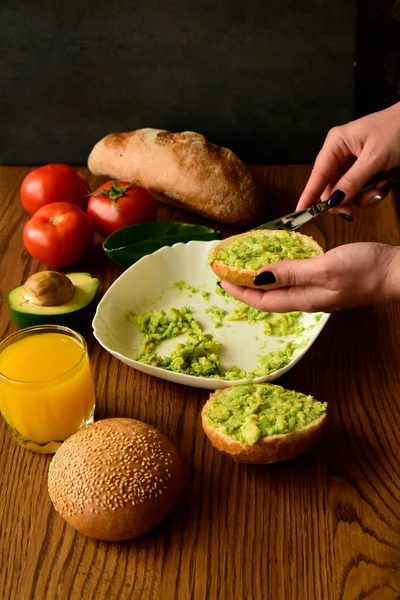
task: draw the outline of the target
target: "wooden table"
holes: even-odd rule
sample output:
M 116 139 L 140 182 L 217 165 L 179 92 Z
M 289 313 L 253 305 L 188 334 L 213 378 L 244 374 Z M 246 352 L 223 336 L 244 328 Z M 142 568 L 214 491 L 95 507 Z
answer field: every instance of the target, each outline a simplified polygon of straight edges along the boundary
M 400 305 L 348 311 L 334 315 L 308 354 L 278 383 L 328 401 L 330 424 L 325 436 L 312 451 L 290 462 L 263 467 L 239 465 L 215 451 L 204 435 L 198 416 L 208 392 L 175 384 L 138 373 L 113 358 L 89 337 L 96 382 L 97 403 L 96 418 L 127 416 L 145 421 L 165 433 L 176 445 L 188 468 L 188 489 L 178 507 L 166 521 L 147 537 L 127 543 L 108 544 L 87 539 L 71 529 L 53 509 L 47 493 L 47 471 L 51 458 L 20 449 L 1 420 L 0 437 L 0 597 L 5 600 L 105 599 L 172 600 L 356 600 L 399 600 L 400 596 Z M 22 227 L 27 218 L 19 203 L 19 188 L 28 168 L 5 168 L 0 169 L 1 251 L 1 338 L 15 330 L 8 317 L 7 291 L 43 267 L 26 254 L 22 241 Z M 324 236 L 327 248 L 353 241 L 375 241 L 400 244 L 400 234 L 395 203 L 392 197 L 370 212 L 359 212 L 353 225 L 326 213 L 307 232 Z M 268 216 L 277 216 L 293 207 L 310 171 L 308 166 L 257 167 L 253 172 L 266 186 L 270 200 Z M 121 271 L 104 257 L 99 245 L 80 267 L 101 278 L 103 292 Z M 198 222 L 196 217 L 160 205 L 159 217 Z M 89 178 L 93 190 L 96 179 Z

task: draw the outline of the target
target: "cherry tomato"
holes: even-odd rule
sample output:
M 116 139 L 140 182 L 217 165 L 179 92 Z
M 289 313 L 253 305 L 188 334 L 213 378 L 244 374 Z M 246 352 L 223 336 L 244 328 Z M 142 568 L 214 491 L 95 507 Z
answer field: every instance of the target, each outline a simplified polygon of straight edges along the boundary
M 93 223 L 95 230 L 104 237 L 108 237 L 112 233 L 117 230 L 129 225 L 156 220 L 157 204 L 155 199 L 149 191 L 136 184 L 123 181 L 109 181 L 99 187 L 96 191 L 91 194 L 88 205 L 87 212 Z
M 59 268 L 75 264 L 85 256 L 91 246 L 94 234 L 92 225 L 87 214 L 77 206 L 69 203 L 60 202 L 47 205 L 39 209 L 26 224 L 23 231 L 23 237 L 25 248 L 34 258 L 53 268 Z
M 63 164 L 50 164 L 38 168 L 27 175 L 23 181 L 21 187 L 21 203 L 31 216 L 41 207 L 54 202 L 68 202 L 76 205 L 85 210 L 87 205 L 88 195 L 88 187 L 86 181 L 80 173 L 70 166 Z

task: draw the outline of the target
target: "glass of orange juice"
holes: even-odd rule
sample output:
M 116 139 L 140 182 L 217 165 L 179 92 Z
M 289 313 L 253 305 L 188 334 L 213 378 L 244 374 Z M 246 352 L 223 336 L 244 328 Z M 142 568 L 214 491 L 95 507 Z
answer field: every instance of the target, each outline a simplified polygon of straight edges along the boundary
M 64 440 L 81 428 L 94 421 L 95 396 L 86 343 L 81 335 L 66 327 L 55 325 L 42 325 L 27 328 L 10 335 L 0 343 L 0 411 L 17 440 L 23 447 L 41 453 L 53 453 L 59 448 Z

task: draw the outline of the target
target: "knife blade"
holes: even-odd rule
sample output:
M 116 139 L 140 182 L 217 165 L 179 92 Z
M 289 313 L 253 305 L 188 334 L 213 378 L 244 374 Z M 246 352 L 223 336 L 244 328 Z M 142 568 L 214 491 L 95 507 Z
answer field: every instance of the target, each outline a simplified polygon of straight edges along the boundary
M 253 228 L 254 229 L 265 229 L 282 230 L 295 231 L 313 219 L 331 208 L 328 201 L 323 201 L 300 211 L 293 212 Z M 378 185 L 384 184 L 388 190 L 392 184 L 400 181 L 400 168 L 396 168 L 385 171 L 382 171 L 378 173 L 367 182 L 357 196 L 362 194 Z

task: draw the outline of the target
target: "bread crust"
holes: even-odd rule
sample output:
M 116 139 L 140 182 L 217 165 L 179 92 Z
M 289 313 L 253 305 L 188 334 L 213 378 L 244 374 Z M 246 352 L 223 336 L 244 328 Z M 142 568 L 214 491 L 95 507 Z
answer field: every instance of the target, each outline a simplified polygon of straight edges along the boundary
M 262 289 L 266 286 L 256 286 L 253 282 L 254 278 L 257 274 L 259 270 L 252 270 L 234 267 L 213 259 L 219 250 L 236 240 L 251 234 L 260 237 L 274 236 L 278 232 L 275 230 L 268 230 L 256 229 L 251 231 L 231 236 L 216 243 L 211 249 L 209 253 L 208 260 L 210 267 L 215 274 L 222 279 L 229 281 L 237 285 L 258 289 Z M 296 232 L 287 232 L 291 237 L 295 237 L 305 245 L 314 249 L 320 255 L 324 253 L 323 249 L 320 246 L 312 237 Z M 277 284 L 268 284 L 268 290 L 280 287 L 278 282 Z
M 170 131 L 148 128 L 127 132 L 110 134 L 98 142 L 91 151 L 88 160 L 88 167 L 93 174 L 107 176 L 114 179 L 130 181 L 137 181 L 156 195 L 160 200 L 223 223 L 234 225 L 248 225 L 256 222 L 261 216 L 261 196 L 260 191 L 250 172 L 240 159 L 229 149 L 212 144 L 201 134 L 189 131 L 174 133 Z
M 99 421 L 82 429 L 68 439 L 54 456 L 49 468 L 49 494 L 55 508 L 68 523 L 82 534 L 92 538 L 107 541 L 119 541 L 137 538 L 147 533 L 159 524 L 173 508 L 181 493 L 183 484 L 183 464 L 173 444 L 157 430 L 142 422 L 127 418 L 112 418 Z M 131 494 L 134 487 L 144 487 L 139 493 Z M 135 457 L 136 446 L 140 450 Z
M 241 442 L 219 431 L 208 424 L 206 418 L 208 407 L 208 402 L 220 394 L 226 393 L 229 388 L 226 388 L 218 390 L 210 395 L 209 399 L 203 407 L 201 415 L 203 428 L 208 438 L 214 447 L 222 453 L 231 456 L 235 461 L 256 464 L 269 464 L 284 461 L 295 457 L 306 451 L 320 438 L 327 424 L 327 417 L 326 413 L 302 429 L 285 434 L 269 436 L 262 438 L 254 444 L 250 444 L 246 442 Z

